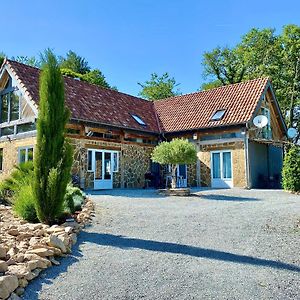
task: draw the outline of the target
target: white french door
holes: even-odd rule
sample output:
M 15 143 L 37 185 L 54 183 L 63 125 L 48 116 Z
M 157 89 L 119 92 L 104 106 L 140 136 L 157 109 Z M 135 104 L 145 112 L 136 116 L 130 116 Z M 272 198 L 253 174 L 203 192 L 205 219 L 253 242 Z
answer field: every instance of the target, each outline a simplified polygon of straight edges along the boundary
M 118 152 L 114 151 L 103 150 L 90 149 L 88 152 L 88 171 L 93 172 L 94 174 L 94 190 L 105 189 L 113 189 L 113 171 L 117 171 L 118 163 Z
M 232 155 L 231 151 L 225 150 L 223 151 L 212 151 L 211 154 L 211 186 L 215 188 L 224 188 L 233 187 L 232 172 Z

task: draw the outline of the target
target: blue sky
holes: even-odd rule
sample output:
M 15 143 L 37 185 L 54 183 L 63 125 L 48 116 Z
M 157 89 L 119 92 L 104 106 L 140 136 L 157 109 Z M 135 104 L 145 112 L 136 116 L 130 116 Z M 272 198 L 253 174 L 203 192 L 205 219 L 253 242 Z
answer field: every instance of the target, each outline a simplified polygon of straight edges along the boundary
M 267 27 L 276 28 L 279 32 L 283 25 L 292 23 L 300 26 L 300 1 L 296 0 L 274 1 L 264 0 L 239 1 L 235 0 L 217 1 L 175 0 L 118 0 L 100 1 L 92 0 L 71 0 L 33 1 L 11 0 L 1 2 L 1 16 L 0 20 L 1 36 L 0 50 L 10 56 L 25 55 L 29 56 L 37 55 L 46 48 L 50 47 L 59 55 L 64 55 L 70 48 L 87 59 L 91 67 L 100 69 L 105 75 L 109 83 L 117 86 L 119 90 L 136 96 L 140 89 L 136 82 L 143 82 L 149 78 L 152 72 L 162 73 L 169 72 L 180 84 L 180 88 L 183 93 L 193 92 L 197 90 L 203 81 L 201 61 L 203 53 L 217 46 L 234 45 L 239 41 L 241 36 L 254 27 L 262 28 Z

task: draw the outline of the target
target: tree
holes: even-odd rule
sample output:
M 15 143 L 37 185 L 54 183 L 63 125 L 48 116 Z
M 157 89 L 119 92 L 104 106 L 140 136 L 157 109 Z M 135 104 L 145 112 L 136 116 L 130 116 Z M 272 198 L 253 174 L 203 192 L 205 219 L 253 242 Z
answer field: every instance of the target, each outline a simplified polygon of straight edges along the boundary
M 245 67 L 243 61 L 235 49 L 231 49 L 227 47 L 223 48 L 218 47 L 209 52 L 205 52 L 203 60 L 204 70 L 204 76 L 209 76 L 213 75 L 216 77 L 216 81 L 222 85 L 231 84 L 239 82 L 243 79 L 245 71 Z
M 18 56 L 16 57 L 11 57 L 11 59 L 24 64 L 38 68 L 40 68 L 41 64 L 41 62 L 34 56 L 30 57 L 26 56 Z
M 241 38 L 241 42 L 231 49 L 226 48 L 222 49 L 218 47 L 210 52 L 205 53 L 203 58 L 204 70 L 204 76 L 210 79 L 209 83 L 204 84 L 202 88 L 206 89 L 212 86 L 223 85 L 242 81 L 259 77 L 269 77 L 272 81 L 276 96 L 283 114 L 286 118 L 288 127 L 293 127 L 297 128 L 299 133 L 295 140 L 296 143 L 300 137 L 300 121 L 299 117 L 300 97 L 300 27 L 296 25 L 288 25 L 283 28 L 281 34 L 276 35 L 275 30 L 269 28 L 260 30 L 255 28 L 251 30 Z
M 70 115 L 69 111 L 65 106 L 65 102 L 64 83 L 56 57 L 50 50 L 46 50 L 43 59 L 42 69 L 40 77 L 39 96 L 40 94 L 39 105 L 39 112 L 37 122 L 37 142 L 34 163 L 34 172 L 33 189 L 35 200 L 37 213 L 39 220 L 48 224 L 52 224 L 60 215 L 63 209 L 63 201 L 67 184 L 70 180 L 70 173 L 73 157 L 71 145 L 65 137 L 66 127 Z
M 285 156 L 284 161 L 282 173 L 282 183 L 283 187 L 285 190 L 297 192 L 300 191 L 300 148 L 297 146 L 292 146 L 288 151 Z
M 84 74 L 90 72 L 91 69 L 90 68 L 86 59 L 78 55 L 73 51 L 69 50 L 70 51 L 66 54 L 66 58 L 62 57 L 60 59 L 60 67 L 63 69 L 69 69 L 77 73 Z
M 197 154 L 195 146 L 187 141 L 187 140 L 175 138 L 170 142 L 163 142 L 154 148 L 152 155 L 152 160 L 160 164 L 167 164 L 171 165 L 172 173 L 172 188 L 176 188 L 176 174 L 177 166 L 181 164 L 191 164 L 197 161 Z
M 116 90 L 118 89 L 115 87 L 111 87 L 106 80 L 105 77 L 101 71 L 97 69 L 95 69 L 87 73 L 83 74 L 77 73 L 69 69 L 61 68 L 61 71 L 62 75 L 74 78 L 78 78 L 83 81 L 90 82 L 88 83 L 94 84 L 100 86 L 104 88 L 108 88 Z
M 5 58 L 5 54 L 2 52 L 0 52 L 0 67 L 2 65 Z
M 139 93 L 140 96 L 153 101 L 170 97 L 175 96 L 180 94 L 179 90 L 173 90 L 179 85 L 174 78 L 173 76 L 171 79 L 168 73 L 164 73 L 162 76 L 158 76 L 156 73 L 152 73 L 151 76 L 150 80 L 148 80 L 144 83 L 143 84 L 138 82 L 138 83 L 142 88 L 142 89 Z

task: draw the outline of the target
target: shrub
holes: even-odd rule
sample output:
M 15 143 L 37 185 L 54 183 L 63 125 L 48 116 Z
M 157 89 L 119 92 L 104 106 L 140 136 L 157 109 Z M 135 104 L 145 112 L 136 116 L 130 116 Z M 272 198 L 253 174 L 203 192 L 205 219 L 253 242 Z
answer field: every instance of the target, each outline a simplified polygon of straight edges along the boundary
M 167 164 L 171 165 L 172 171 L 172 188 L 176 188 L 176 170 L 178 165 L 183 164 L 191 164 L 197 161 L 197 152 L 195 146 L 191 143 L 186 140 L 182 139 L 175 138 L 170 142 L 163 142 L 156 146 L 153 151 L 152 156 L 152 161 L 156 162 L 160 164 Z
M 71 213 L 71 214 L 75 213 L 75 211 L 81 210 L 82 205 L 83 205 L 85 195 L 79 188 L 75 187 L 70 183 L 67 186 L 64 201 L 64 205 L 65 211 Z
M 296 146 L 292 146 L 286 154 L 284 159 L 282 175 L 282 184 L 284 189 L 289 191 L 293 191 L 295 192 L 300 191 L 300 148 Z
M 73 149 L 67 138 L 65 138 L 66 127 L 71 113 L 65 105 L 65 98 L 64 81 L 58 64 L 57 59 L 51 50 L 46 50 L 44 59 L 41 73 L 40 73 L 39 96 L 39 113 L 37 121 L 37 140 L 34 163 L 33 190 L 36 201 L 36 207 L 39 220 L 47 224 L 54 224 L 63 212 L 64 206 L 64 199 L 66 192 L 66 187 L 71 178 L 71 168 L 73 160 Z
M 29 185 L 31 182 L 33 174 L 33 162 L 31 161 L 27 161 L 29 162 L 22 163 L 16 166 L 8 178 L 4 179 L 0 184 L 0 197 L 7 203 L 12 203 L 14 199 L 14 194 L 19 191 L 22 186 Z
M 17 215 L 27 221 L 32 222 L 38 222 L 38 220 L 35 207 L 35 202 L 32 187 L 31 185 L 23 185 L 25 186 L 21 186 L 19 190 L 14 195 L 14 200 L 13 209 Z

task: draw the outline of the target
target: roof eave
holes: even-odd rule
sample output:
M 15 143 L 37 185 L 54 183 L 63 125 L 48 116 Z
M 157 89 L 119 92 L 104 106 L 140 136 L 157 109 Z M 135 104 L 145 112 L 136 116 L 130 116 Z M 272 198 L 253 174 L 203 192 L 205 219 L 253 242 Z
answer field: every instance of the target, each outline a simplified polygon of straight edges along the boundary
M 145 130 L 137 128 L 128 127 L 119 125 L 115 125 L 101 122 L 94 121 L 77 118 L 71 118 L 70 121 L 73 122 L 77 123 L 80 122 L 85 123 L 89 125 L 93 125 L 106 127 L 111 128 L 119 129 L 142 132 L 154 135 L 159 135 L 159 132 L 150 130 Z
M 196 131 L 198 132 L 209 131 L 217 129 L 228 129 L 238 127 L 244 127 L 249 122 L 242 122 L 240 123 L 230 124 L 217 126 L 205 127 L 190 129 L 181 130 L 173 131 L 164 131 L 161 133 L 165 135 L 170 134 L 176 134 L 191 133 Z

